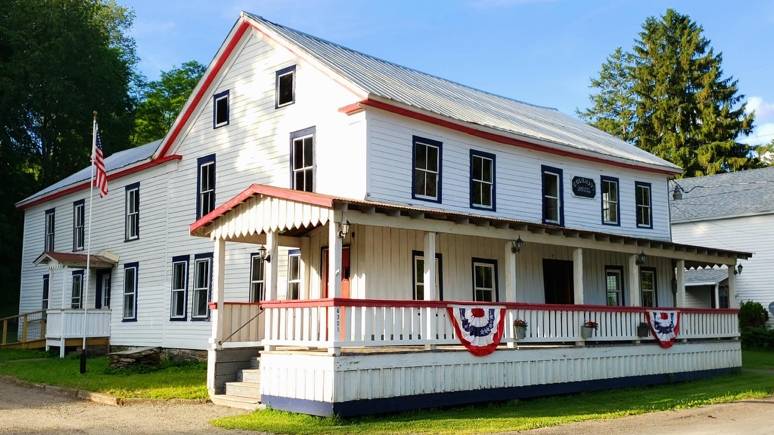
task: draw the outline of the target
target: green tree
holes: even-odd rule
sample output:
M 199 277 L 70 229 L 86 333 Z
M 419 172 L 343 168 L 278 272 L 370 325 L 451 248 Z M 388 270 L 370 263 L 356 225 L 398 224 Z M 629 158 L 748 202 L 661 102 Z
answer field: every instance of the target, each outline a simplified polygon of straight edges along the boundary
M 767 144 L 755 146 L 755 151 L 758 158 L 762 163 L 770 166 L 774 165 L 774 140 L 773 140 Z
M 196 61 L 190 61 L 182 64 L 179 68 L 173 68 L 168 71 L 162 71 L 160 79 L 147 84 L 143 99 L 138 106 L 136 114 L 132 136 L 132 142 L 136 145 L 143 144 L 161 138 L 165 135 L 196 85 L 206 70 L 205 66 Z

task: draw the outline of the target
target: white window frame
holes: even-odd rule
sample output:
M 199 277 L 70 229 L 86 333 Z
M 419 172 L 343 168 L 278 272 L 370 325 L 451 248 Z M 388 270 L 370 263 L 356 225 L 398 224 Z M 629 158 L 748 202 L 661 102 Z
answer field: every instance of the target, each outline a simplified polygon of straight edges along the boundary
M 651 186 L 648 184 L 637 183 L 635 186 L 635 198 L 636 212 L 635 214 L 636 224 L 638 228 L 652 228 L 653 224 L 652 219 L 652 193 Z M 640 210 L 644 210 L 642 215 L 647 219 L 647 223 L 641 223 L 639 220 Z M 641 199 L 648 203 L 640 203 L 640 199 Z M 642 192 L 644 196 L 641 197 L 640 192 Z
M 413 271 L 414 281 L 412 284 L 412 296 L 414 300 L 424 300 L 424 254 L 418 251 L 413 251 Z M 436 253 L 435 263 L 435 279 L 436 295 L 438 295 L 439 300 L 443 300 L 442 275 L 442 258 L 440 253 Z M 419 287 L 422 286 L 422 294 L 420 298 L 419 294 Z M 421 267 L 419 265 L 419 261 L 423 261 Z
M 191 320 L 203 320 L 209 318 L 209 298 L 212 280 L 212 257 L 201 257 L 194 259 L 194 271 L 193 278 L 194 280 L 191 293 L 191 298 L 192 302 L 191 309 Z M 202 287 L 199 286 L 198 273 L 201 264 L 206 264 L 207 269 L 206 284 Z M 203 296 L 206 300 L 204 313 L 197 313 L 198 299 Z
M 265 263 L 259 254 L 252 254 L 250 258 L 250 283 L 249 296 L 251 302 L 258 302 L 264 300 L 265 296 Z M 261 275 L 258 279 L 254 276 L 255 262 L 260 262 L 259 268 Z
M 295 65 L 290 67 L 277 71 L 275 77 L 275 108 L 279 108 L 291 105 L 295 103 L 296 80 L 295 77 L 296 70 Z M 281 78 L 285 77 L 288 76 L 292 76 L 291 87 L 291 98 L 289 102 L 280 103 L 280 94 L 281 96 L 280 88 Z
M 73 203 L 73 251 L 79 251 L 84 249 L 85 245 L 85 202 L 81 201 Z
M 53 252 L 55 249 L 55 209 L 52 209 L 45 211 L 44 232 L 44 252 Z
M 47 310 L 49 306 L 50 292 L 50 274 L 43 274 L 43 283 L 41 303 L 42 310 Z
M 549 169 L 542 169 L 541 174 L 542 201 L 555 201 L 556 205 L 556 219 L 551 219 L 547 216 L 545 216 L 545 206 L 541 203 L 543 210 L 543 221 L 546 223 L 561 225 L 562 209 L 563 206 L 562 201 L 562 194 L 561 190 L 562 186 L 561 178 L 561 174 Z M 543 182 L 543 177 L 546 175 L 553 177 L 556 183 L 556 196 L 550 195 Z
M 623 272 L 621 268 L 606 266 L 605 271 L 606 305 L 611 306 L 623 306 Z M 616 277 L 617 288 L 611 291 L 609 287 L 609 282 L 608 280 L 610 275 L 615 275 Z M 610 305 L 610 297 L 611 293 L 615 293 L 616 297 L 617 303 L 616 305 Z
M 71 309 L 83 309 L 82 301 L 83 302 L 84 281 L 84 277 L 83 273 L 77 273 L 72 275 L 71 290 Z M 76 297 L 76 282 L 77 284 L 78 295 Z
M 138 266 L 134 265 L 124 267 L 123 299 L 122 316 L 122 321 L 135 321 L 137 318 L 137 293 L 139 277 L 138 270 Z M 131 288 L 127 288 L 127 274 L 131 273 L 133 279 Z M 131 304 L 127 304 L 127 297 L 131 298 Z M 129 309 L 130 313 L 126 313 Z
M 306 191 L 306 182 L 308 177 L 311 177 L 311 190 L 307 190 L 310 192 L 314 192 L 315 186 L 315 133 L 310 133 L 293 138 L 291 142 L 292 149 L 291 154 L 291 185 L 294 190 Z M 305 161 L 306 151 L 306 140 L 311 139 L 312 152 L 311 150 L 312 159 L 311 163 Z M 301 167 L 296 168 L 296 159 L 297 155 L 296 150 L 296 145 L 299 141 L 301 145 Z M 300 187 L 296 185 L 296 176 L 299 172 L 303 174 L 303 186 Z
M 209 161 L 199 165 L 198 169 L 199 173 L 198 183 L 199 199 L 198 203 L 199 207 L 199 218 L 204 216 L 215 208 L 215 198 L 216 186 L 214 182 L 208 184 L 208 185 L 205 189 L 204 182 L 204 175 L 209 168 L 213 169 L 208 175 L 207 182 L 213 179 L 212 173 L 215 169 L 215 161 Z M 211 206 L 208 210 L 205 206 L 205 198 L 207 198 L 207 204 Z M 213 184 L 210 188 L 209 184 Z
M 412 192 L 414 198 L 434 201 L 438 201 L 440 197 L 441 167 L 441 147 L 428 141 L 416 137 L 413 143 L 412 152 L 414 155 L 414 164 L 412 180 Z M 426 182 L 427 174 L 435 174 L 435 196 L 427 195 Z M 429 162 L 427 148 L 434 148 L 436 151 L 436 170 L 429 169 Z M 418 147 L 424 147 L 425 157 L 425 168 L 419 168 L 416 157 L 418 151 Z M 425 179 L 425 183 L 423 183 L 424 192 L 420 194 L 414 182 L 418 176 L 417 172 L 421 172 Z
M 288 251 L 288 264 L 287 268 L 288 284 L 286 298 L 290 300 L 296 300 L 301 299 L 301 285 L 302 281 L 301 258 L 301 254 L 299 250 Z M 295 263 L 295 278 L 294 275 L 294 261 Z M 295 296 L 293 289 L 295 286 Z
M 473 152 L 471 155 L 471 179 L 472 185 L 471 187 L 478 190 L 480 194 L 480 198 L 483 198 L 484 189 L 488 188 L 489 192 L 490 204 L 478 203 L 474 201 L 475 195 L 471 191 L 471 204 L 473 207 L 487 209 L 494 209 L 495 198 L 494 197 L 495 193 L 494 188 L 495 182 L 494 178 L 495 160 L 478 152 Z M 484 171 L 484 165 L 485 161 L 488 161 L 490 165 L 490 180 L 483 179 Z M 474 168 L 478 159 L 480 162 L 482 179 L 478 179 L 474 177 L 475 172 Z
M 139 215 L 140 211 L 139 202 L 139 185 L 138 185 L 126 189 L 125 195 L 125 240 L 130 241 L 139 239 Z
M 171 288 L 170 311 L 170 319 L 179 320 L 185 320 L 187 316 L 187 298 L 188 276 L 188 269 L 189 261 L 187 260 L 174 260 L 172 263 Z M 182 275 L 183 281 L 182 288 L 176 288 L 176 275 L 175 277 L 176 269 L 181 266 L 183 267 Z M 182 307 L 182 313 L 175 313 L 176 301 L 176 297 L 182 298 L 183 302 Z
M 658 307 L 657 287 L 658 288 L 657 280 L 657 276 L 656 272 L 652 269 L 640 269 L 639 273 L 640 275 L 640 282 L 641 302 L 642 306 L 646 306 L 644 297 L 645 293 L 652 293 L 653 297 L 653 303 L 652 307 Z M 649 274 L 652 276 L 652 280 L 651 280 L 653 287 L 652 289 L 645 289 L 643 286 L 643 278 L 642 280 L 644 274 Z
M 490 302 L 497 302 L 497 267 L 496 263 L 473 260 L 473 301 Z M 476 281 L 477 274 L 476 271 L 477 268 L 483 268 L 489 270 L 491 274 L 491 279 L 492 287 L 486 287 L 479 285 Z M 479 298 L 479 292 L 489 292 L 490 296 L 490 300 Z
M 603 224 L 612 225 L 620 225 L 620 209 L 619 205 L 620 199 L 620 190 L 619 181 L 611 178 L 604 178 L 601 180 L 602 206 L 602 220 Z M 610 199 L 610 187 L 608 187 L 607 193 L 605 193 L 605 187 L 607 186 L 615 186 L 615 199 Z M 614 210 L 616 215 L 616 219 L 610 219 L 610 210 Z
M 229 91 L 225 91 L 221 93 L 214 96 L 213 101 L 213 122 L 214 128 L 216 128 L 228 125 L 230 121 L 230 110 Z M 218 107 L 218 103 L 224 100 L 226 101 L 226 117 L 225 121 L 221 122 L 217 122 L 219 112 Z

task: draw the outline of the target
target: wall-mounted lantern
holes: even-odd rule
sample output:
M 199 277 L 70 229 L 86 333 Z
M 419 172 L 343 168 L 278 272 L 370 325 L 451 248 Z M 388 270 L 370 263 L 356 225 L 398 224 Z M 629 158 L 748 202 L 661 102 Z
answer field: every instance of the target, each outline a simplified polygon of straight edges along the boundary
M 512 241 L 511 251 L 514 253 L 519 253 L 520 251 L 524 246 L 525 242 L 519 236 L 517 239 Z

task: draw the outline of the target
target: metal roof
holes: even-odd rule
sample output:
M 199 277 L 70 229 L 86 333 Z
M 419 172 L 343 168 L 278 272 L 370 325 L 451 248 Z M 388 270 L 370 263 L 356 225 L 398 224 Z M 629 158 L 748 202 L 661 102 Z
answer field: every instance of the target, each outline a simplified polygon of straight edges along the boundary
M 681 172 L 679 167 L 555 109 L 527 103 L 480 90 L 383 60 L 272 22 L 256 15 L 244 12 L 246 16 L 274 31 L 371 95 L 390 100 L 467 123 L 474 124 L 530 139 L 548 142 L 584 151 L 662 168 L 671 171 Z
M 156 151 L 161 143 L 161 139 L 149 143 L 115 153 L 105 158 L 105 165 L 108 173 L 115 170 L 124 168 L 139 162 L 150 159 Z M 51 185 L 24 199 L 17 204 L 25 203 L 61 189 L 86 181 L 91 177 L 91 165 Z
M 691 269 L 685 270 L 684 277 L 686 286 L 714 285 L 728 279 L 728 268 L 715 268 Z
M 774 213 L 774 167 L 727 173 L 709 176 L 680 179 L 671 182 L 670 187 L 673 192 L 676 183 L 683 189 L 682 198 L 678 200 L 670 199 L 672 223 L 677 223 L 763 214 Z

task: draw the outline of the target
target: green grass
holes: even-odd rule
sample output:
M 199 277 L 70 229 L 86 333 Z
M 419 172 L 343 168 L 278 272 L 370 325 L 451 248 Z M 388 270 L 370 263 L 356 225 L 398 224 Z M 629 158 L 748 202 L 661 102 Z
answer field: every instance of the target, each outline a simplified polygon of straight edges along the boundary
M 158 370 L 143 373 L 126 371 L 114 372 L 108 369 L 107 357 L 88 358 L 87 373 L 80 375 L 79 370 L 79 360 L 76 356 L 63 359 L 47 357 L 45 353 L 28 351 L 0 350 L 0 375 L 8 375 L 24 381 L 67 387 L 108 394 L 121 398 L 167 399 L 206 399 L 208 395 L 206 387 L 206 364 L 197 363 L 174 366 L 168 365 Z
M 410 433 L 476 433 L 525 430 L 588 420 L 607 419 L 656 411 L 687 408 L 746 399 L 758 399 L 774 394 L 774 372 L 743 369 L 741 373 L 697 381 L 651 387 L 616 390 L 458 408 L 420 411 L 393 415 L 352 419 L 322 418 L 271 410 L 257 411 L 253 413 L 214 420 L 212 424 L 224 428 L 298 434 L 345 432 Z M 744 351 L 744 366 L 755 369 L 773 367 L 774 352 Z

